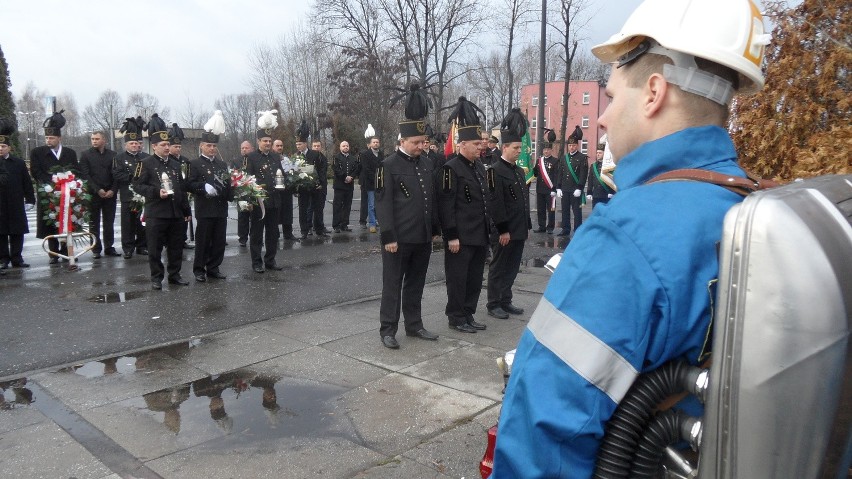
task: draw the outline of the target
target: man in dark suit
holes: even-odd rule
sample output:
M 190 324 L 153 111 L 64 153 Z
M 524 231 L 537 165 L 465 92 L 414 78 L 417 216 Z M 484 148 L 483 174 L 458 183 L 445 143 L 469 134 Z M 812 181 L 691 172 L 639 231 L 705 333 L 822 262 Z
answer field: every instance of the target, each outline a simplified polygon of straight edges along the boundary
M 208 131 L 203 131 L 200 145 L 201 154 L 199 158 L 190 161 L 190 170 L 187 180 L 188 188 L 195 198 L 195 215 L 197 220 L 195 254 L 193 265 L 193 272 L 197 282 L 205 282 L 207 278 L 222 279 L 227 278 L 219 269 L 224 257 L 228 209 L 228 202 L 232 197 L 227 165 L 222 159 L 217 157 L 219 136 Z
M 352 231 L 349 227 L 349 219 L 353 197 L 354 187 L 354 179 L 359 175 L 361 167 L 360 163 L 355 155 L 350 154 L 350 144 L 346 141 L 342 141 L 339 146 L 340 152 L 333 157 L 332 164 L 332 168 L 334 177 L 333 186 L 334 190 L 333 209 L 333 221 L 332 226 L 336 234 L 342 231 Z
M 582 131 L 578 126 L 568 138 L 568 152 L 563 161 L 561 178 L 558 188 L 564 192 L 562 199 L 562 230 L 558 236 L 568 236 L 572 231 L 570 223 L 571 216 L 573 215 L 573 233 L 582 225 L 582 215 L 581 208 L 585 203 L 585 197 L 582 192 L 586 186 L 588 171 L 588 157 L 579 151 L 579 142 L 582 138 Z
M 64 170 L 69 170 L 76 174 L 80 174 L 76 151 L 61 145 L 61 128 L 66 123 L 61 111 L 55 113 L 45 121 L 45 145 L 34 148 L 30 155 L 30 168 L 32 177 L 37 186 L 53 185 L 52 170 L 58 167 Z M 58 233 L 56 225 L 49 225 L 44 219 L 46 206 L 39 201 L 37 211 L 37 238 L 42 239 Z M 52 238 L 48 240 L 48 247 L 51 252 L 67 255 L 67 245 L 63 242 L 61 248 L 58 239 Z M 60 259 L 56 256 L 50 255 L 49 264 L 57 264 Z
M 561 177 L 561 164 L 559 160 L 552 156 L 552 144 L 546 143 L 543 148 L 543 156 L 539 160 L 534 169 L 534 174 L 536 178 L 536 199 L 538 227 L 537 232 L 545 232 L 549 234 L 553 233 L 555 226 L 555 209 L 556 201 L 562 198 L 562 190 L 557 187 Z
M 32 181 L 23 159 L 12 156 L 10 147 L 12 136 L 15 132 L 12 121 L 0 118 L 0 273 L 10 266 L 18 268 L 25 268 L 30 266 L 22 258 L 24 235 L 29 232 L 26 211 L 33 209 L 36 201 Z
M 488 183 L 492 201 L 490 211 L 496 230 L 496 238 L 491 238 L 494 251 L 489 267 L 487 292 L 488 296 L 487 309 L 489 315 L 501 319 L 508 319 L 509 314 L 522 314 L 524 310 L 512 304 L 512 286 L 517 276 L 522 258 L 524 244 L 529 235 L 530 224 L 529 192 L 523 169 L 516 165 L 521 151 L 522 139 L 529 125 L 518 108 L 514 108 L 504 119 L 501 125 L 502 155 L 500 159 L 492 163 L 491 168 L 488 172 Z
M 178 161 L 169 156 L 169 135 L 167 131 L 150 131 L 154 127 L 149 128 L 149 138 L 154 153 L 143 160 L 137 167 L 133 183 L 134 190 L 146 199 L 144 210 L 152 285 L 152 289 L 160 291 L 165 274 L 165 270 L 161 259 L 163 247 L 167 249 L 168 267 L 168 283 L 178 285 L 189 285 L 181 276 L 182 259 L 185 228 L 185 223 L 190 217 L 190 209 L 181 175 L 181 167 Z
M 404 318 L 406 335 L 427 340 L 437 340 L 438 336 L 425 329 L 422 322 L 421 307 L 422 297 L 431 251 L 431 243 L 439 229 L 435 207 L 434 184 L 431 180 L 432 168 L 431 162 L 422 151 L 425 140 L 425 125 L 423 120 L 427 114 L 426 102 L 409 100 L 409 107 L 404 110 L 412 116 L 399 124 L 401 139 L 399 149 L 384 160 L 377 170 L 376 179 L 376 212 L 382 227 L 380 238 L 382 246 L 382 269 L 383 285 L 380 312 L 380 337 L 384 346 L 391 349 L 399 349 L 399 344 L 395 338 L 401 309 Z M 414 94 L 418 100 L 421 91 L 417 90 Z
M 318 140 L 314 140 L 311 145 L 312 154 L 306 157 L 307 164 L 313 165 L 315 170 L 316 186 L 314 189 L 306 192 L 310 197 L 310 203 L 307 212 L 307 225 L 310 230 L 312 228 L 317 235 L 323 237 L 328 236 L 329 231 L 324 227 L 324 211 L 327 195 L 327 186 L 328 180 L 327 176 L 329 161 L 322 151 L 322 143 Z
M 140 219 L 142 211 L 133 201 L 133 192 L 131 185 L 137 166 L 145 155 L 140 153 L 144 122 L 133 118 L 128 118 L 122 127 L 124 134 L 124 150 L 116 156 L 113 166 L 113 176 L 119 192 L 121 205 L 120 210 L 121 240 L 124 259 L 131 259 L 134 251 L 141 255 L 147 255 L 147 238 L 145 232 L 145 228 Z
M 359 178 L 359 182 L 362 190 L 360 218 L 371 233 L 376 233 L 376 227 L 377 225 L 375 207 L 375 177 L 378 166 L 381 165 L 384 159 L 384 155 L 380 148 L 380 140 L 376 137 L 371 137 L 367 145 L 367 149 L 360 153 L 360 158 L 361 170 Z M 426 150 L 422 153 L 426 156 Z
M 451 329 L 468 333 L 486 329 L 485 325 L 475 321 L 474 316 L 481 291 L 484 268 L 489 242 L 488 197 L 485 168 L 480 158 L 483 140 L 476 106 L 461 97 L 450 119 L 458 122 L 459 155 L 447 161 L 439 173 L 438 209 L 445 246 L 445 261 L 447 296 L 446 314 Z
M 597 145 L 596 156 L 596 160 L 591 169 L 588 175 L 587 195 L 586 199 L 592 202 L 593 208 L 598 204 L 607 204 L 615 192 L 601 177 L 602 164 L 606 145 L 602 143 Z
M 90 139 L 92 147 L 82 152 L 79 161 L 82 175 L 87 182 L 88 190 L 91 196 L 90 207 L 90 232 L 96 236 L 96 247 L 92 250 L 94 259 L 101 259 L 101 250 L 107 256 L 120 256 L 113 246 L 114 242 L 114 225 L 116 212 L 118 184 L 113 175 L 112 168 L 116 156 L 115 152 L 105 147 L 105 134 L 100 131 L 92 132 Z M 103 217 L 103 237 L 101 237 L 101 217 Z
M 238 242 L 241 247 L 246 247 L 247 245 L 250 226 L 250 211 L 246 210 L 245 211 L 241 210 L 237 206 L 237 226 Z M 247 160 L 248 156 L 254 149 L 253 145 L 248 141 L 243 141 L 240 146 L 240 158 L 233 161 L 231 167 L 238 170 L 244 171 L 247 167 Z
M 281 200 L 281 196 L 275 188 L 275 174 L 281 167 L 281 157 L 272 151 L 272 128 L 256 130 L 257 150 L 249 154 L 247 164 L 246 174 L 255 176 L 257 184 L 263 187 L 268 196 L 262 200 L 265 208 L 256 207 L 251 210 L 250 251 L 253 270 L 257 273 L 264 273 L 265 269 L 280 270 L 284 268 L 277 265 L 275 258 L 278 247 Z M 266 248 L 265 254 L 262 254 L 262 247 Z
M 309 209 L 312 213 L 312 205 L 314 188 L 307 188 L 303 187 L 293 193 L 298 194 L 298 199 L 299 221 L 301 236 L 303 239 L 312 234 L 313 217 L 309 217 Z M 296 152 L 291 160 L 303 159 L 306 164 L 315 164 L 320 161 L 318 152 L 308 148 L 308 143 L 310 135 L 310 130 L 305 120 L 296 131 L 297 140 L 295 141 Z M 324 224 L 322 230 L 325 235 Z
M 186 156 L 182 155 L 182 143 L 185 138 L 183 131 L 175 122 L 169 130 L 169 156 L 177 161 L 180 165 L 180 169 L 183 180 L 185 181 L 189 174 L 190 160 Z M 192 218 L 190 216 L 190 220 L 186 222 L 184 233 L 184 249 L 194 249 L 194 232 Z M 192 209 L 192 202 L 190 206 Z

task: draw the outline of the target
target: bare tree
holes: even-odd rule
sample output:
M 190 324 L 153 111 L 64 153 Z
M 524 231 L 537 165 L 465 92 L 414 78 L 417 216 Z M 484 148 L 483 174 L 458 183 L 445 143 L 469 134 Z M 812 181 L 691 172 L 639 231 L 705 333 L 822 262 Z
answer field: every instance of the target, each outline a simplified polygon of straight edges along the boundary
M 144 92 L 133 92 L 128 95 L 126 102 L 126 111 L 128 117 L 133 117 L 140 116 L 147 121 L 155 112 L 162 118 L 168 118 L 171 112 L 169 108 L 161 106 L 159 99 L 151 94 Z
M 571 78 L 578 81 L 594 81 L 605 82 L 609 73 L 609 65 L 602 62 L 592 55 L 585 49 L 577 53 L 578 54 L 572 59 Z
M 189 91 L 185 91 L 185 102 L 182 108 L 177 115 L 177 123 L 183 128 L 192 128 L 196 129 L 202 127 L 212 114 L 209 110 L 205 110 L 200 102 L 192 98 Z M 161 114 L 160 116 L 165 120 L 167 119 Z
M 63 116 L 66 118 L 66 124 L 63 130 L 63 135 L 67 137 L 78 137 L 82 135 L 83 131 L 80 112 L 75 99 L 72 93 L 67 91 L 58 95 L 56 98 L 57 111 L 64 110 Z
M 502 10 L 506 15 L 501 17 L 499 23 L 502 31 L 508 33 L 505 43 L 506 52 L 505 57 L 506 81 L 508 88 L 508 107 L 504 106 L 500 111 L 505 112 L 514 105 L 515 85 L 513 63 L 514 63 L 513 54 L 516 38 L 521 39 L 524 35 L 527 22 L 528 5 L 528 1 L 522 0 L 503 0 Z
M 224 138 L 220 139 L 220 152 L 236 152 L 241 142 L 251 138 L 256 128 L 257 112 L 263 109 L 268 109 L 264 100 L 260 94 L 254 93 L 224 95 L 214 102 L 214 108 L 222 111 L 226 127 Z
M 91 131 L 99 130 L 107 132 L 110 138 L 110 148 L 115 150 L 113 133 L 116 127 L 122 124 L 122 120 L 125 116 L 125 107 L 122 99 L 118 92 L 108 89 L 99 96 L 95 103 L 86 107 L 83 113 L 83 122 L 86 130 Z

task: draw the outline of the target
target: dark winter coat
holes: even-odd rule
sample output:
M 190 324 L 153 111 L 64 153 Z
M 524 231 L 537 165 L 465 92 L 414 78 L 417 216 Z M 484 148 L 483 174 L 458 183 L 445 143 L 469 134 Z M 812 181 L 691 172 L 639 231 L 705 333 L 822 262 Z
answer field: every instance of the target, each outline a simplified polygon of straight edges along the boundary
M 0 163 L 5 167 L 7 178 L 5 186 L 0 187 L 0 235 L 16 235 L 29 233 L 24 203 L 32 204 L 36 203 L 33 184 L 25 163 L 22 159 L 10 155 L 5 159 L 0 159 Z

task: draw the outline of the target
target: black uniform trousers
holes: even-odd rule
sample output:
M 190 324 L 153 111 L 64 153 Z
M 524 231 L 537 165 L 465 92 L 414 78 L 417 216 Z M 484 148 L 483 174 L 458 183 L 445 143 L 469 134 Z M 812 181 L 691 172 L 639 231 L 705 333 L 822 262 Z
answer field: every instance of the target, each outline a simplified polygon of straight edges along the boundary
M 303 235 L 312 230 L 318 233 L 325 231 L 324 220 L 323 216 L 326 198 L 326 190 L 301 191 L 299 195 L 299 210 L 300 228 Z
M 124 253 L 132 253 L 135 248 L 145 248 L 147 244 L 147 237 L 145 233 L 145 227 L 141 224 L 139 211 L 134 212 L 131 208 L 132 202 L 121 202 L 121 238 L 122 248 Z
M 311 194 L 309 191 L 299 190 L 297 202 L 298 204 L 299 223 L 301 234 L 303 237 L 312 229 L 311 206 Z
M 334 188 L 333 209 L 333 219 L 332 224 L 333 228 L 344 228 L 349 226 L 349 219 L 353 197 L 353 190 L 340 189 Z
M 536 193 L 537 222 L 539 229 L 545 229 L 550 232 L 554 230 L 555 226 L 555 211 L 551 211 L 550 207 L 551 203 L 551 199 L 550 192 L 543 193 Z
M 117 198 L 102 198 L 94 194 L 91 199 L 90 206 L 90 223 L 89 221 L 90 232 L 95 235 L 97 239 L 95 247 L 93 253 L 99 253 L 105 249 L 112 249 L 114 246 L 114 226 L 117 202 Z M 103 217 L 103 236 L 101 236 L 101 217 Z
M 360 191 L 361 195 L 360 199 L 359 218 L 359 224 L 363 226 L 367 225 L 368 215 L 368 195 L 366 185 L 360 185 Z
M 223 261 L 225 249 L 227 218 L 197 218 L 197 225 L 195 231 L 196 244 L 195 247 L 195 255 L 193 265 L 193 272 L 195 275 L 219 272 L 219 267 Z
M 293 192 L 289 191 L 282 191 L 276 194 L 280 195 L 282 205 L 279 212 L 280 218 L 279 222 L 282 226 L 283 234 L 286 236 L 292 236 L 293 226 Z M 277 231 L 277 224 L 276 229 Z
M 582 223 L 582 214 L 581 210 L 582 204 L 582 197 L 573 197 L 573 191 L 566 191 L 561 201 L 562 211 L 562 225 L 563 231 L 568 231 L 569 229 L 571 215 L 573 215 L 573 230 L 575 233 Z
M 19 265 L 24 262 L 22 256 L 24 238 L 24 234 L 10 234 L 8 235 L 0 235 L 0 263 L 5 264 L 10 263 L 13 265 Z
M 451 253 L 445 240 L 445 266 L 447 293 L 448 299 L 445 312 L 451 325 L 461 325 L 472 321 L 481 291 L 486 255 L 489 247 L 485 245 L 480 246 L 460 245 L 459 253 Z
M 237 225 L 237 230 L 238 240 L 240 244 L 244 244 L 248 242 L 248 239 L 250 227 L 250 221 L 251 211 L 241 211 L 238 206 Z
M 261 209 L 258 207 L 254 207 L 251 213 L 250 246 L 250 252 L 252 263 L 252 267 L 262 267 L 264 264 L 269 265 L 275 264 L 275 257 L 277 252 L 279 235 L 278 226 L 279 222 L 278 218 L 280 213 L 278 208 L 266 208 L 265 215 L 261 220 Z M 265 254 L 261 255 L 261 250 L 264 245 L 266 249 Z M 292 215 L 292 207 L 290 210 Z
M 432 247 L 431 243 L 398 243 L 398 249 L 396 253 L 388 253 L 382 246 L 383 285 L 380 312 L 380 337 L 393 336 L 397 333 L 400 313 L 402 311 L 406 331 L 415 332 L 423 328 L 421 307 L 423 293 Z
M 524 240 L 510 240 L 506 246 L 502 246 L 498 243 L 494 251 L 489 267 L 487 291 L 487 309 L 491 309 L 511 305 L 513 296 L 511 289 L 518 274 L 524 248 Z
M 169 279 L 179 276 L 182 264 L 183 246 L 184 242 L 185 222 L 183 218 L 146 218 L 146 225 L 147 241 L 149 253 L 148 257 L 152 281 L 159 282 L 163 281 L 165 270 L 161 259 L 163 246 L 167 251 L 167 269 Z

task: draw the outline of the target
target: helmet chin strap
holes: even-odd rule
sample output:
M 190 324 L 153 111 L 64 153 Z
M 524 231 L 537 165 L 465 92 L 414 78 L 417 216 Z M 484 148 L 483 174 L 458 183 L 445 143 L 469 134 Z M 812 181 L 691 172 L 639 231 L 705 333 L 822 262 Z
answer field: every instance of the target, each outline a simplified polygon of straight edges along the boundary
M 668 82 L 677 85 L 683 90 L 711 100 L 722 105 L 727 106 L 735 93 L 732 83 L 718 76 L 702 70 L 697 66 L 694 56 L 664 47 L 652 39 L 646 39 L 635 48 L 619 59 L 618 68 L 635 60 L 645 53 L 652 53 L 664 56 L 672 60 L 674 64 L 664 64 L 663 69 L 663 75 Z

